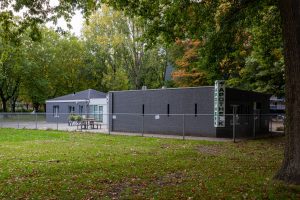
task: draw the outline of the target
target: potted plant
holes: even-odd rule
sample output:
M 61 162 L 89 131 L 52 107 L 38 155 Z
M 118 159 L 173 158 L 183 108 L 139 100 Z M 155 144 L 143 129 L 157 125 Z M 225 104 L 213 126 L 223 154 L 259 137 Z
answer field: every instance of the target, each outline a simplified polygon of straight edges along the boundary
M 76 121 L 76 116 L 74 114 L 70 114 L 68 118 L 69 120 L 68 125 L 71 126 L 72 126 L 73 122 Z

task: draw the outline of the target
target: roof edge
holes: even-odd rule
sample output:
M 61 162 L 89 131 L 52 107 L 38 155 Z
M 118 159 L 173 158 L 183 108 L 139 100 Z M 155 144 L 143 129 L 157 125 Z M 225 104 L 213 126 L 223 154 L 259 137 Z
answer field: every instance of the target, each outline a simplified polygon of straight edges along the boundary
M 46 100 L 46 103 L 61 103 L 76 102 L 87 102 L 90 100 L 84 99 L 86 100 L 78 99 L 76 100 Z
M 138 90 L 122 90 L 114 91 L 110 91 L 107 93 L 122 92 L 127 92 L 142 91 L 151 91 L 166 90 L 174 90 L 189 89 L 193 89 L 208 88 L 212 88 L 215 86 L 201 86 L 199 87 L 187 87 L 171 88 L 162 88 L 152 89 L 140 90 L 142 89 Z
M 109 93 L 126 92 L 135 92 L 142 91 L 140 92 L 147 91 L 153 91 L 170 90 L 176 90 L 193 89 L 210 88 L 214 88 L 214 86 L 201 86 L 197 87 L 187 87 L 171 88 L 162 88 L 154 89 L 138 90 L 128 90 L 112 91 L 107 92 Z M 258 92 L 249 90 L 237 89 L 239 88 L 226 87 L 226 89 L 230 89 L 234 90 L 241 91 L 249 92 L 258 94 L 270 96 L 271 97 L 272 95 L 268 93 Z
M 236 88 L 226 87 L 226 89 L 228 89 L 240 91 L 253 93 L 262 95 L 269 96 L 269 99 L 272 95 L 272 94 L 260 92 L 249 90 L 240 89 Z

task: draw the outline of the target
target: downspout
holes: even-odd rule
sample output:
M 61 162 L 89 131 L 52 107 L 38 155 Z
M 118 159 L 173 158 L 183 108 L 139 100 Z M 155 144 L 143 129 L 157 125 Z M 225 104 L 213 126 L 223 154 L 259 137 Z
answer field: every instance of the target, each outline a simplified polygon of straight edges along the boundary
M 88 92 L 87 107 L 86 105 L 87 114 L 87 118 L 89 118 L 89 113 L 90 115 L 89 111 L 90 97 L 90 93 L 91 89 L 89 89 Z

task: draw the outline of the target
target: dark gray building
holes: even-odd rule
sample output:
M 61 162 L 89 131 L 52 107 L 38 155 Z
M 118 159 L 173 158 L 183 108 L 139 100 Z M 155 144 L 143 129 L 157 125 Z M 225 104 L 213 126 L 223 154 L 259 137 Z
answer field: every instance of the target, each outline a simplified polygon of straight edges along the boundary
M 106 115 L 107 113 L 107 97 L 106 99 L 107 94 L 102 92 L 97 91 L 92 89 L 88 89 L 83 91 L 70 94 L 52 99 L 46 101 L 46 122 L 54 122 L 58 121 L 63 123 L 68 122 L 68 118 L 70 114 L 74 114 L 83 115 L 95 118 L 97 120 L 104 123 L 107 123 Z
M 215 91 L 215 87 L 209 85 L 208 87 L 155 89 L 144 90 L 122 91 L 109 92 L 109 113 L 111 113 L 109 121 L 111 131 L 126 132 L 137 132 L 165 134 L 175 134 L 182 135 L 184 130 L 185 135 L 198 136 L 221 137 L 232 137 L 232 119 L 233 105 L 237 105 L 237 137 L 249 137 L 253 135 L 266 134 L 269 129 L 269 125 L 268 118 L 263 115 L 269 113 L 269 101 L 270 95 L 260 93 L 252 92 L 229 88 L 226 88 L 224 107 L 225 109 L 223 120 L 224 124 L 220 127 L 215 125 L 216 100 Z M 257 114 L 254 120 L 253 114 Z M 182 114 L 185 114 L 184 118 Z

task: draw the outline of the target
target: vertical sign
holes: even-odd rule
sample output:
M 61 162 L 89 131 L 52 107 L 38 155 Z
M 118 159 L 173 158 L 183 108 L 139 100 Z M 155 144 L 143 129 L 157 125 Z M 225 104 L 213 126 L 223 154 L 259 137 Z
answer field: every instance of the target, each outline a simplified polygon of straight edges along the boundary
M 214 96 L 214 127 L 225 127 L 225 82 L 222 80 L 217 80 L 215 81 Z

